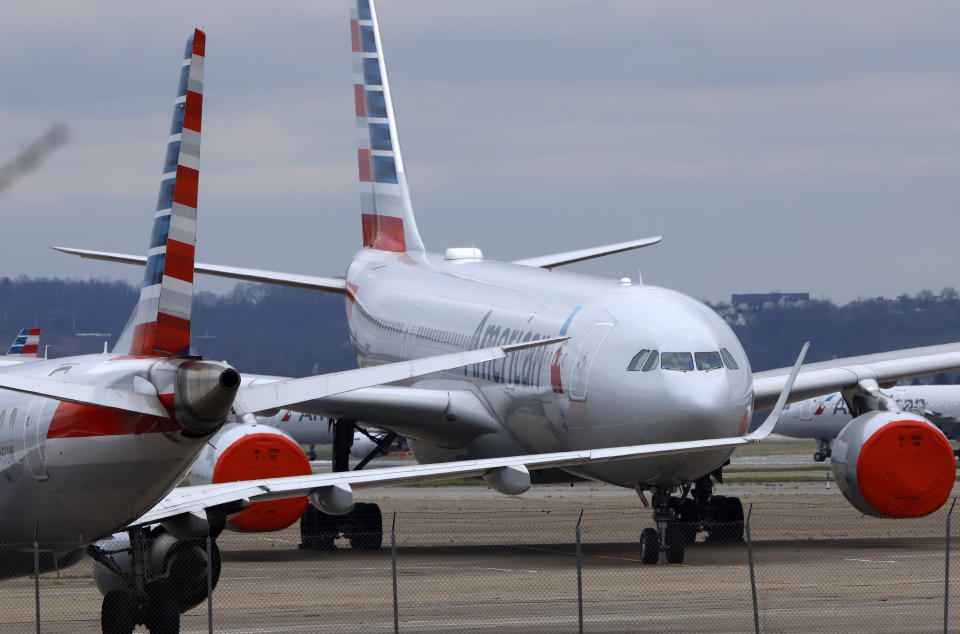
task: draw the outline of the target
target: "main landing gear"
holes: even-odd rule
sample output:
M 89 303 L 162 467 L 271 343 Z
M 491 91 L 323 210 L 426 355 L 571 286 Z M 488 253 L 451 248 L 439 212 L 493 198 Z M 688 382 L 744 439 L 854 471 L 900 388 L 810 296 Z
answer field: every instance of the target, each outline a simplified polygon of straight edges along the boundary
M 682 486 L 678 495 L 672 495 L 674 488 L 652 487 L 652 504 L 656 528 L 644 528 L 640 536 L 641 562 L 648 565 L 657 564 L 662 551 L 668 564 L 678 564 L 684 561 L 686 545 L 696 541 L 697 533 L 704 530 L 706 543 L 737 543 L 743 541 L 744 527 L 744 516 L 742 504 L 739 498 L 713 495 L 713 487 L 709 475 L 697 480 L 692 491 L 690 485 Z M 638 494 L 644 497 L 642 489 L 638 489 Z
M 818 445 L 818 449 L 813 456 L 813 460 L 816 462 L 823 462 L 832 455 L 832 451 L 830 447 L 830 439 L 819 438 L 817 439 Z
M 301 549 L 323 551 L 336 549 L 335 539 L 341 535 L 347 538 L 354 550 L 374 551 L 381 548 L 383 539 L 382 516 L 379 506 L 375 504 L 356 502 L 352 511 L 344 515 L 330 515 L 319 510 L 312 505 L 308 505 L 301 519 Z M 337 472 L 348 471 L 350 454 L 355 432 L 355 421 L 342 419 L 333 421 L 333 434 L 332 471 Z M 397 437 L 393 434 L 387 434 L 375 448 L 355 468 L 361 469 L 380 452 L 383 447 L 388 445 Z

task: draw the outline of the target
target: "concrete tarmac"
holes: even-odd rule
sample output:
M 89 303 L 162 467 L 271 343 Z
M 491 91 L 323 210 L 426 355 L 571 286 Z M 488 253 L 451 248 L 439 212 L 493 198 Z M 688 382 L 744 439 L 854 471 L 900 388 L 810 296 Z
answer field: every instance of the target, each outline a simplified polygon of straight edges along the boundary
M 644 566 L 639 562 L 638 540 L 641 529 L 652 525 L 650 514 L 632 491 L 580 482 L 574 486 L 539 486 L 520 498 L 504 497 L 482 486 L 385 488 L 357 492 L 360 500 L 380 503 L 386 528 L 384 548 L 377 552 L 356 552 L 342 538 L 334 552 L 300 551 L 298 526 L 273 534 L 224 533 L 218 541 L 223 555 L 223 574 L 214 595 L 213 613 L 216 632 L 390 632 L 394 627 L 392 562 L 389 530 L 396 512 L 398 619 L 401 631 L 576 632 L 578 625 L 576 527 L 581 510 L 583 617 L 586 632 L 682 631 L 751 632 L 755 624 L 746 544 L 707 545 L 700 536 L 681 565 Z M 739 496 L 752 511 L 751 526 L 760 630 L 792 632 L 827 631 L 943 631 L 946 510 L 923 519 L 895 521 L 864 517 L 851 508 L 833 486 L 804 483 L 775 485 L 721 485 L 717 493 Z M 93 585 L 88 561 L 55 575 L 44 575 L 41 581 L 41 611 L 44 632 L 99 631 L 100 596 Z M 0 581 L 0 632 L 26 632 L 33 628 L 33 579 Z M 184 615 L 183 632 L 206 632 L 207 610 L 205 604 Z M 951 590 L 950 629 L 960 627 L 960 595 Z M 953 556 L 952 570 L 960 572 L 960 558 Z

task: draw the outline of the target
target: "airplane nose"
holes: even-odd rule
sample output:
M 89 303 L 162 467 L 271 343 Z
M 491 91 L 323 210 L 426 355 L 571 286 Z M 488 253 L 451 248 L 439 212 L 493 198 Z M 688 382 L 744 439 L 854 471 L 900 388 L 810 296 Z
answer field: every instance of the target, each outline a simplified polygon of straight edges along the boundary
M 736 392 L 728 372 L 721 370 L 707 372 L 696 372 L 678 373 L 664 377 L 672 405 L 668 415 L 683 433 L 691 438 L 723 437 L 737 435 L 743 419 L 746 404 L 744 398 Z

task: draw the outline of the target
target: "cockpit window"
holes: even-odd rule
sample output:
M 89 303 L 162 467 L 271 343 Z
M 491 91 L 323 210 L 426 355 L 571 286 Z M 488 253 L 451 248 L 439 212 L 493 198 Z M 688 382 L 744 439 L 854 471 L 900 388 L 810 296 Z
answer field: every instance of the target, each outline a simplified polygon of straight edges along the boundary
M 661 356 L 661 368 L 665 370 L 690 371 L 694 370 L 693 354 L 689 352 L 664 352 Z
M 726 348 L 721 348 L 720 353 L 727 368 L 734 370 L 740 369 L 732 355 Z
M 697 370 L 708 371 L 718 369 L 723 367 L 723 364 L 720 353 L 715 351 L 708 352 L 698 352 L 694 353 Z
M 630 362 L 627 369 L 629 371 L 640 371 L 642 365 L 650 351 L 649 349 L 643 349 L 634 356 Z
M 650 354 L 646 361 L 643 365 L 642 370 L 644 372 L 648 372 L 656 368 L 659 360 L 659 355 L 657 351 L 653 349 Z

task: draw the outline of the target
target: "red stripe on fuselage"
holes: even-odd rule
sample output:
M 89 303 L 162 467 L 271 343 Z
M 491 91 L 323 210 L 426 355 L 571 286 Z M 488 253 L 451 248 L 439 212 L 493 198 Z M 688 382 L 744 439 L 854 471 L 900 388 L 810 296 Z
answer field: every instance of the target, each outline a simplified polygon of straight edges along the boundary
M 179 431 L 180 427 L 174 419 L 159 418 L 151 415 L 134 413 L 82 404 L 61 402 L 54 413 L 47 435 L 47 439 L 129 435 L 133 435 Z

